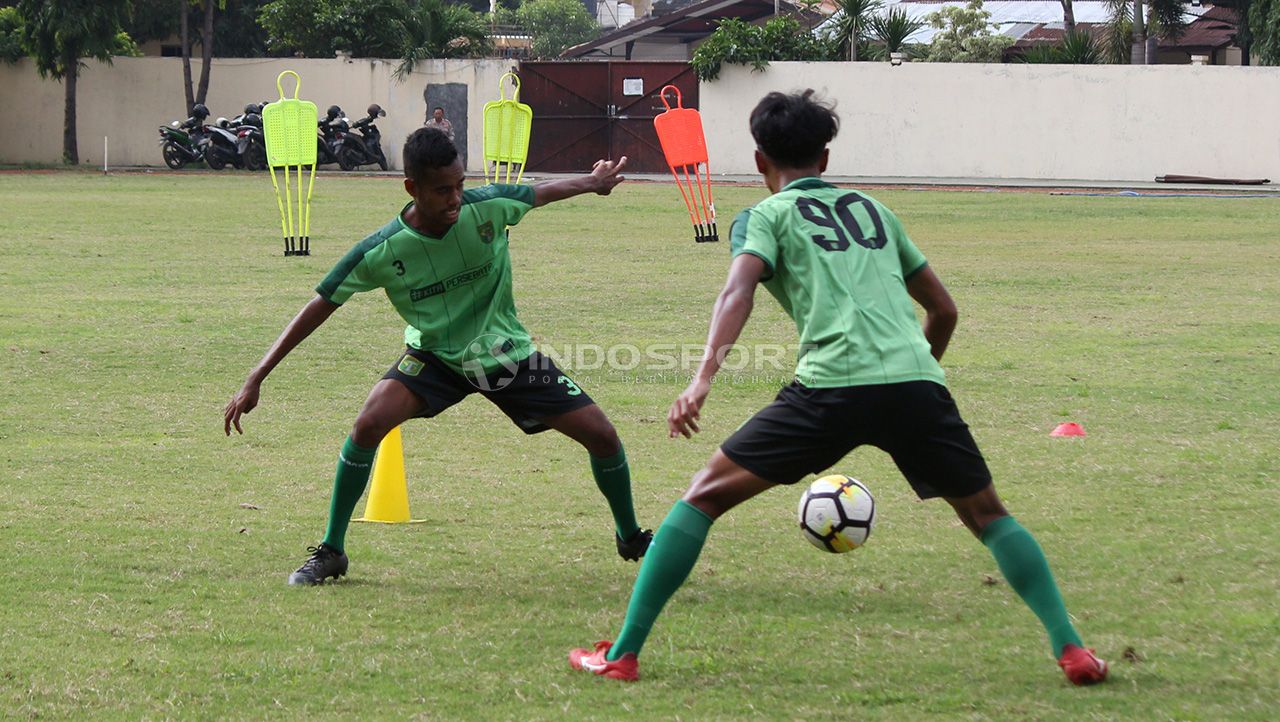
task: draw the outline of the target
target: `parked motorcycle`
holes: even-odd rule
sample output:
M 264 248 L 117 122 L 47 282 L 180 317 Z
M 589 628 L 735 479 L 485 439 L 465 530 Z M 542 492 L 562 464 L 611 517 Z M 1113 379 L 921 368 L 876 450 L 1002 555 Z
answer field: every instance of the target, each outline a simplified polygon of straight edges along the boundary
M 221 170 L 228 165 L 238 168 L 244 167 L 244 163 L 239 151 L 237 133 L 227 118 L 219 117 L 215 124 L 205 126 L 205 139 L 208 145 L 205 150 L 205 161 L 211 169 Z
M 244 167 L 253 171 L 265 170 L 267 166 L 267 160 L 261 113 L 264 104 L 250 103 L 244 107 L 244 113 L 230 121 L 235 130 L 236 136 L 237 152 Z
M 388 169 L 388 164 L 380 143 L 380 132 L 374 123 L 377 117 L 385 117 L 385 112 L 378 104 L 371 104 L 367 109 L 367 115 L 350 126 L 350 131 L 339 131 L 336 149 L 336 154 L 340 167 L 345 171 L 353 170 L 362 165 L 376 164 L 384 171 Z
M 174 120 L 167 126 L 159 126 L 160 142 L 165 163 L 170 169 L 179 170 L 186 165 L 204 161 L 206 144 L 203 121 L 208 117 L 208 110 L 204 105 L 198 104 L 192 108 L 192 116 L 181 122 Z
M 339 106 L 333 105 L 327 109 L 326 116 L 318 121 L 317 148 L 317 166 L 336 163 L 340 162 L 335 152 L 337 140 L 337 133 L 346 131 L 347 125 Z

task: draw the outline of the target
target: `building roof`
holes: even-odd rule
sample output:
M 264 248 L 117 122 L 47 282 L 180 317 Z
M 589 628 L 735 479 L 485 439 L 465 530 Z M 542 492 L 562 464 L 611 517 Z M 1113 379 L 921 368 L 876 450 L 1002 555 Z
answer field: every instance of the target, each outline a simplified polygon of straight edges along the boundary
M 1018 39 L 1024 38 L 1027 33 L 1039 28 L 1060 31 L 1056 37 L 1060 38 L 1063 25 L 1063 8 L 1059 0 L 984 0 L 983 9 L 991 15 L 990 21 L 999 27 L 1002 33 Z M 890 8 L 902 9 L 909 17 L 921 20 L 946 6 L 965 7 L 965 0 L 899 0 L 885 5 L 879 13 L 886 13 Z M 1097 0 L 1074 0 L 1072 4 L 1074 17 L 1077 25 L 1100 25 L 1109 22 L 1112 12 L 1108 2 Z M 939 30 L 926 25 L 906 40 L 911 43 L 930 43 Z M 1192 21 L 1209 11 L 1210 5 L 1184 5 L 1187 20 Z
M 605 53 L 607 49 L 642 39 L 656 39 L 686 42 L 707 36 L 717 28 L 721 19 L 736 18 L 749 22 L 774 15 L 774 0 L 698 0 L 684 3 L 674 2 L 655 5 L 654 13 L 639 19 L 590 41 L 567 49 L 561 55 L 566 58 L 588 57 L 595 54 Z M 784 9 L 795 12 L 795 6 L 788 0 L 778 0 Z
M 1235 45 L 1239 13 L 1237 9 L 1223 6 L 1213 6 L 1188 25 L 1182 36 L 1175 40 L 1160 40 L 1159 47 L 1164 49 L 1197 50 L 1215 50 Z
M 774 14 L 774 0 L 672 0 L 656 4 L 653 13 L 603 35 L 595 40 L 567 49 L 561 57 L 578 58 L 609 54 L 608 49 L 642 39 L 686 42 L 702 38 L 714 31 L 723 18 L 737 18 L 751 22 Z M 1017 39 L 1019 48 L 1045 41 L 1059 41 L 1064 35 L 1063 10 L 1060 0 L 986 0 L 982 6 L 1001 33 Z M 1184 7 L 1184 16 L 1188 23 L 1187 31 L 1177 41 L 1161 40 L 1160 48 L 1185 50 L 1216 49 L 1234 44 L 1238 11 L 1230 7 L 1188 3 Z M 1103 0 L 1073 0 L 1073 13 L 1078 27 L 1097 32 L 1110 21 L 1112 11 L 1110 4 Z M 884 13 L 893 8 L 902 9 L 909 17 L 921 20 L 947 6 L 964 7 L 966 0 L 891 0 L 879 12 Z M 930 43 L 939 30 L 926 25 L 906 39 L 911 43 Z M 819 7 L 822 14 L 829 14 L 836 5 L 830 0 L 824 0 Z M 789 0 L 778 0 L 785 7 L 794 11 L 797 7 Z M 834 17 L 817 26 L 818 32 Z

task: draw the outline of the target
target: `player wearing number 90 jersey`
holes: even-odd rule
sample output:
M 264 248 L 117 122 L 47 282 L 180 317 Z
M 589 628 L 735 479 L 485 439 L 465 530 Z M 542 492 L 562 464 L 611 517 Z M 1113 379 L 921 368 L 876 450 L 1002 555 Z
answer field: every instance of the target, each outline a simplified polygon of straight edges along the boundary
M 1006 579 L 1044 624 L 1054 655 L 1072 683 L 1085 684 L 1104 680 L 1107 666 L 1081 644 L 1038 543 L 1001 505 L 985 462 L 946 387 L 939 362 L 956 323 L 956 308 L 945 288 L 889 210 L 860 192 L 835 187 L 821 180 L 839 121 L 831 107 L 812 98 L 812 90 L 799 94 L 770 93 L 752 110 L 750 128 L 757 145 L 754 157 L 772 196 L 738 215 L 730 231 L 733 258 L 727 280 L 713 309 L 705 356 L 690 385 L 677 398 L 668 412 L 669 435 L 688 437 L 699 431 L 699 416 L 726 351 L 737 341 L 752 310 L 756 286 L 764 284 L 795 322 L 802 342 L 795 380 L 720 445 L 661 524 L 639 573 L 618 640 L 570 651 L 570 667 L 621 680 L 637 680 L 639 654 L 660 611 L 693 569 L 713 522 L 727 511 L 778 484 L 793 484 L 811 472 L 824 472 L 861 444 L 887 451 L 920 498 L 944 496 L 966 527 L 990 549 Z M 913 300 L 925 309 L 923 327 L 915 315 Z
M 767 267 L 762 283 L 795 321 L 801 339 L 796 379 L 808 388 L 826 388 L 923 380 L 944 383 L 944 374 L 924 335 L 905 284 L 926 266 L 926 259 L 908 237 L 894 213 L 861 192 L 836 187 L 814 176 L 792 181 L 775 194 L 737 215 L 730 231 L 732 255 L 749 254 L 759 257 Z

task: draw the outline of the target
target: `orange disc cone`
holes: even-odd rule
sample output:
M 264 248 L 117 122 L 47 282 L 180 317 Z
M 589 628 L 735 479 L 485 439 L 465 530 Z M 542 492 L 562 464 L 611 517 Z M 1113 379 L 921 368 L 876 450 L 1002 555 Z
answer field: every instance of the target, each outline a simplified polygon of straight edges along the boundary
M 409 508 L 401 432 L 397 427 L 388 433 L 379 445 L 372 472 L 372 483 L 364 516 L 353 521 L 387 523 L 419 523 L 426 520 L 411 520 Z
M 1066 422 L 1058 425 L 1050 434 L 1051 437 L 1081 437 L 1086 436 L 1086 432 L 1080 424 L 1073 422 Z

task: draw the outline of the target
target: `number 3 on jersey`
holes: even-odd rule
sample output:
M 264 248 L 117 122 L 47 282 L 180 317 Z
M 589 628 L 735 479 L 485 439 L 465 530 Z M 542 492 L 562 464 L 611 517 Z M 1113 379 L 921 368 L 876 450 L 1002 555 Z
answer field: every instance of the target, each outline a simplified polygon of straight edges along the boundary
M 812 235 L 813 242 L 824 250 L 840 252 L 848 249 L 851 245 L 849 237 L 860 246 L 873 250 L 884 247 L 887 241 L 882 220 L 873 203 L 854 191 L 840 197 L 836 202 L 834 210 L 821 201 L 803 196 L 796 199 L 796 205 L 801 215 L 811 223 L 829 230 L 834 234 L 834 238 L 822 233 Z M 850 207 L 856 203 L 862 206 L 874 225 L 874 234 L 867 238 Z
M 577 386 L 575 382 L 570 379 L 567 376 L 561 375 L 557 379 L 557 384 L 564 384 L 568 386 L 567 394 L 570 396 L 576 396 L 581 394 L 582 390 Z

